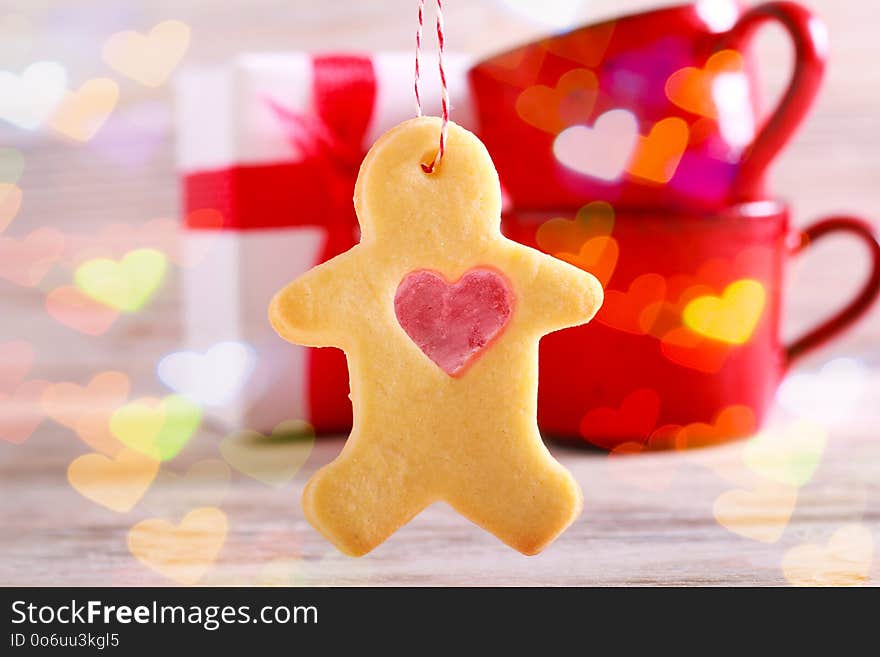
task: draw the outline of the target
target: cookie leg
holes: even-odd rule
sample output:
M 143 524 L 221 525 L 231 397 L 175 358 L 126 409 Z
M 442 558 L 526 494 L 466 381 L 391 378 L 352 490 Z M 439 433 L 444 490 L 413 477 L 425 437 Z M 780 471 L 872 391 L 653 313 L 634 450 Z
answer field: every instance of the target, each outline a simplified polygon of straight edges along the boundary
M 533 555 L 540 552 L 569 526 L 582 511 L 582 496 L 580 487 L 571 474 L 548 454 L 534 461 L 525 455 L 508 454 L 506 458 L 501 454 L 487 462 L 473 464 L 470 477 L 461 479 L 448 489 L 444 499 L 458 511 L 479 526 L 494 534 L 502 541 L 526 555 Z
M 309 481 L 303 493 L 303 508 L 308 521 L 341 551 L 351 556 L 361 556 L 371 551 L 416 515 L 432 501 L 417 499 L 405 493 L 412 488 L 404 482 L 408 470 L 405 465 L 373 451 L 345 454 L 318 471 Z

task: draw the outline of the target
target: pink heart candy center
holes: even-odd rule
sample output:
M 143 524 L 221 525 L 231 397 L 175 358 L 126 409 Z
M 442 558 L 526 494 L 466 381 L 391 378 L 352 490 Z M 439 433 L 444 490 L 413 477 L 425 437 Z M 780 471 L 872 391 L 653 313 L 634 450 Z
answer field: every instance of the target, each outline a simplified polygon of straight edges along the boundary
M 469 270 L 457 283 L 450 283 L 439 274 L 428 270 L 420 270 L 407 274 L 398 286 L 394 303 L 396 316 L 402 328 L 425 355 L 450 376 L 456 376 L 478 357 L 501 332 L 509 321 L 514 303 L 514 295 L 506 278 L 494 270 L 482 268 Z

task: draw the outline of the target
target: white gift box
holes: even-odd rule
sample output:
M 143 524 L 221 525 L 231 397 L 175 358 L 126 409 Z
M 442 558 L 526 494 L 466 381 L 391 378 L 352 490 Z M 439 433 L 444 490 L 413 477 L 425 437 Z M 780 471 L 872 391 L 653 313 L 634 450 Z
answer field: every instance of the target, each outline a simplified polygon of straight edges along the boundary
M 183 273 L 183 302 L 187 349 L 206 355 L 198 376 L 215 377 L 214 382 L 189 382 L 194 390 L 222 390 L 230 393 L 201 395 L 206 416 L 230 430 L 245 428 L 268 432 L 284 420 L 301 419 L 311 422 L 318 431 L 345 431 L 350 423 L 347 375 L 341 355 L 291 345 L 278 338 L 267 321 L 267 307 L 274 293 L 309 268 L 351 246 L 357 238 L 351 199 L 358 164 L 369 145 L 389 128 L 414 116 L 413 53 L 382 53 L 370 56 L 279 53 L 239 55 L 229 66 L 185 71 L 177 79 L 177 156 L 184 197 L 184 245 L 188 256 Z M 467 128 L 472 125 L 464 56 L 448 56 L 445 70 L 453 105 L 452 119 Z M 422 65 L 421 89 L 425 114 L 440 114 L 440 75 L 426 58 Z

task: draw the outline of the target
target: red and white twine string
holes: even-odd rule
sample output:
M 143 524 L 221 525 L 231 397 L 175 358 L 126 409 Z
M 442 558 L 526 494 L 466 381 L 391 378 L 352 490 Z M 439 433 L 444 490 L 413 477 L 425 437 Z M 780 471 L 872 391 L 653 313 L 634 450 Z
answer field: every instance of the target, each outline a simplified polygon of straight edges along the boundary
M 438 44 L 439 71 L 441 84 L 442 121 L 439 148 L 431 164 L 421 164 L 423 170 L 427 173 L 432 173 L 439 164 L 445 153 L 448 130 L 449 112 L 449 96 L 444 64 L 445 32 L 442 9 L 442 0 L 437 0 L 437 14 L 436 25 Z M 414 85 L 417 115 L 421 117 L 423 113 L 419 86 L 420 76 L 421 43 L 423 34 L 425 0 L 419 0 L 418 7 L 418 26 L 416 36 L 415 74 Z

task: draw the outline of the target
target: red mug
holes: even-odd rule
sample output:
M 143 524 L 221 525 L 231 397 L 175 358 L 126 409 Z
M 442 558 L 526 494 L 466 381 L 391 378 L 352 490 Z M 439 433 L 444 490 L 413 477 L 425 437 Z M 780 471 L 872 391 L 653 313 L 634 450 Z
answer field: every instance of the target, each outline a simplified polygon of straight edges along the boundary
M 579 206 L 587 201 L 605 200 L 619 207 L 658 207 L 717 209 L 736 203 L 766 198 L 764 179 L 769 165 L 795 132 L 815 98 L 825 70 L 827 36 L 823 24 L 806 9 L 791 2 L 770 2 L 736 15 L 742 7 L 732 1 L 679 6 L 637 14 L 586 27 L 524 46 L 481 62 L 469 72 L 480 134 L 494 160 L 513 207 L 528 210 Z M 796 58 L 791 80 L 775 111 L 762 124 L 759 112 L 759 87 L 753 63 L 745 53 L 756 29 L 769 22 L 778 22 L 793 40 Z M 711 14 L 726 7 L 730 14 Z
M 605 304 L 589 325 L 552 334 L 541 340 L 538 423 L 551 436 L 583 439 L 609 450 L 631 441 L 656 447 L 690 447 L 716 443 L 752 434 L 764 419 L 781 379 L 794 361 L 834 337 L 864 314 L 880 294 L 880 240 L 870 224 L 852 217 L 831 217 L 798 232 L 790 229 L 788 208 L 779 202 L 767 201 L 730 206 L 718 212 L 617 211 L 601 201 L 585 207 L 575 219 L 525 213 L 506 215 L 504 230 L 510 238 L 544 250 L 596 274 L 606 288 Z M 787 260 L 828 235 L 842 232 L 858 237 L 871 248 L 872 271 L 856 299 L 790 346 L 780 343 L 780 319 Z

